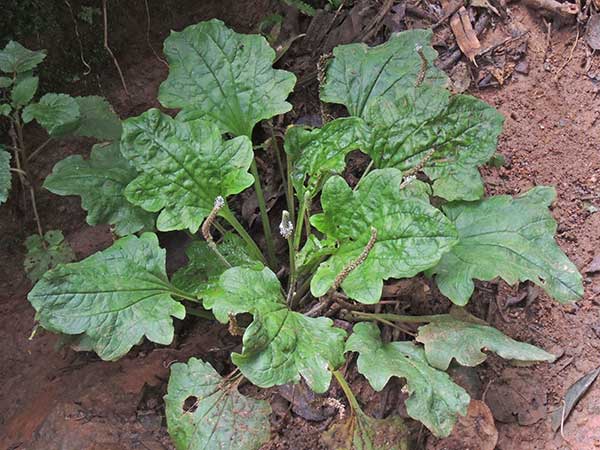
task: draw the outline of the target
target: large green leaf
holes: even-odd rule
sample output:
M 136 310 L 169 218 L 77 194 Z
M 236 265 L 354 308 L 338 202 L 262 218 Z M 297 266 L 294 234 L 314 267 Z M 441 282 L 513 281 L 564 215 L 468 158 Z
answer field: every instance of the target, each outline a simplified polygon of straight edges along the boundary
M 436 282 L 441 292 L 456 304 L 465 305 L 474 291 L 473 279 L 489 281 L 499 276 L 511 285 L 519 281 L 531 280 L 560 302 L 568 302 L 580 298 L 583 294 L 582 278 L 575 266 L 560 249 L 553 238 L 557 226 L 548 209 L 556 195 L 553 188 L 540 186 L 519 197 L 497 196 L 476 202 L 448 204 L 442 209 L 455 224 L 459 235 L 459 243 L 448 253 L 443 256 L 440 262 L 430 273 L 436 274 Z
M 56 137 L 64 136 L 77 128 L 80 117 L 80 110 L 77 101 L 71 96 L 64 94 L 57 94 L 51 93 L 43 96 L 38 103 L 34 103 L 29 105 L 23 109 L 22 117 L 24 122 L 28 123 L 34 119 L 43 127 L 46 129 L 51 136 Z
M 83 97 L 74 97 L 79 107 L 80 116 L 77 128 L 72 131 L 72 134 L 80 136 L 93 137 L 102 140 L 107 140 L 114 141 L 120 139 L 122 131 L 122 125 L 121 121 L 105 98 L 97 96 L 87 96 Z
M 332 285 L 337 275 L 360 255 L 371 237 L 371 226 L 377 230 L 376 242 L 365 261 L 349 274 L 341 286 L 345 293 L 350 297 L 364 303 L 376 303 L 380 298 L 384 280 L 391 278 L 403 278 L 410 277 L 437 264 L 443 253 L 448 251 L 456 242 L 457 236 L 453 225 L 442 213 L 418 198 L 412 197 L 399 187 L 403 177 L 399 170 L 391 168 L 373 171 L 365 177 L 357 190 L 353 191 L 340 176 L 333 177 L 325 184 L 321 198 L 323 213 L 312 217 L 311 222 L 320 231 L 327 234 L 328 239 L 338 241 L 338 247 L 330 258 L 320 266 L 311 282 L 311 292 L 318 297 L 324 295 Z
M 252 142 L 245 136 L 222 142 L 221 134 L 215 125 L 201 120 L 186 122 L 175 120 L 154 108 L 139 116 L 125 120 L 121 149 L 123 154 L 141 174 L 128 185 L 125 194 L 128 200 L 148 211 L 161 212 L 157 220 L 157 228 L 162 231 L 189 229 L 193 234 L 198 230 L 202 222 L 212 209 L 217 196 L 226 197 L 240 192 L 253 184 L 253 177 L 248 172 L 253 157 Z
M 45 233 L 43 237 L 37 234 L 29 236 L 25 241 L 27 252 L 24 261 L 24 268 L 27 275 L 30 280 L 35 283 L 49 270 L 55 267 L 59 264 L 67 263 L 75 260 L 75 254 L 67 241 L 65 241 L 63 233 L 59 230 L 50 230 Z
M 39 78 L 36 76 L 32 76 L 30 75 L 18 80 L 12 89 L 11 94 L 11 98 L 13 105 L 18 106 L 23 106 L 28 104 L 32 99 L 36 92 L 38 88 Z
M 434 194 L 449 200 L 478 200 L 484 193 L 481 178 L 476 168 L 488 161 L 495 151 L 498 137 L 502 130 L 503 116 L 492 107 L 473 97 L 462 95 L 450 96 L 446 89 L 426 86 L 415 89 L 410 89 L 394 98 L 377 99 L 367 113 L 367 119 L 372 129 L 371 144 L 367 150 L 377 168 L 394 167 L 404 171 L 411 169 L 425 161 L 424 171 L 434 182 Z
M 442 370 L 447 370 L 453 357 L 460 364 L 464 366 L 475 366 L 484 362 L 487 356 L 481 349 L 492 351 L 506 359 L 524 362 L 538 362 L 542 361 L 551 362 L 555 361 L 555 356 L 533 345 L 516 341 L 508 337 L 498 330 L 486 324 L 474 320 L 466 314 L 462 318 L 449 314 L 436 316 L 435 320 L 426 325 L 419 328 L 416 340 L 424 344 L 427 360 L 432 366 Z
M 337 46 L 333 51 L 333 59 L 327 68 L 325 82 L 321 89 L 321 101 L 345 105 L 351 116 L 363 117 L 373 102 L 381 97 L 394 99 L 400 93 L 415 86 L 423 62 L 415 47 L 420 46 L 429 64 L 423 78 L 423 84 L 443 85 L 447 84 L 447 76 L 432 64 L 438 54 L 430 45 L 432 30 L 412 30 L 392 35 L 386 43 L 370 48 L 364 44 L 359 43 Z
M 317 187 L 328 175 L 342 173 L 345 167 L 345 157 L 350 151 L 367 147 L 369 129 L 362 119 L 354 117 L 336 119 L 328 123 L 321 128 L 310 130 L 301 126 L 290 127 L 286 132 L 284 147 L 292 162 L 292 181 L 299 198 L 303 198 L 306 189 L 312 197 L 316 194 Z
M 204 306 L 212 310 L 218 320 L 224 323 L 229 320 L 229 315 L 248 312 L 255 318 L 243 335 L 243 349 L 241 354 L 236 353 L 232 354 L 232 360 L 252 383 L 260 387 L 268 387 L 299 381 L 301 375 L 315 392 L 322 393 L 328 389 L 331 378 L 329 367 L 338 368 L 344 361 L 343 352 L 345 333 L 342 329 L 334 328 L 331 320 L 325 317 L 311 318 L 289 310 L 282 295 L 281 287 L 276 275 L 267 268 L 260 271 L 245 267 L 234 267 L 223 273 L 217 287 L 205 293 Z
M 182 116 L 187 119 L 204 117 L 218 125 L 222 132 L 228 132 L 237 136 L 245 135 L 250 137 L 255 124 L 261 120 L 289 111 L 292 107 L 285 100 L 293 88 L 296 78 L 292 73 L 271 68 L 276 55 L 263 36 L 238 34 L 229 29 L 220 20 L 215 19 L 187 27 L 181 32 L 174 32 L 165 40 L 164 51 L 170 65 L 169 78 L 160 86 L 159 99 L 164 107 L 183 109 Z
M 11 175 L 10 166 L 11 154 L 5 150 L 4 146 L 0 143 L 0 204 L 6 202 L 11 186 Z
M 270 426 L 269 417 L 271 410 L 268 402 L 243 396 L 237 390 L 235 385 L 226 385 L 226 381 L 207 363 L 192 357 L 187 364 L 177 363 L 171 366 L 171 374 L 168 385 L 167 394 L 164 398 L 168 430 L 172 440 L 178 450 L 226 449 L 231 450 L 257 450 L 270 439 Z
M 32 51 L 27 49 L 17 42 L 13 41 L 9 41 L 5 48 L 0 51 L 0 71 L 7 73 L 19 73 L 29 71 L 33 69 L 46 58 L 45 51 Z
M 104 224 L 114 225 L 116 234 L 123 236 L 134 233 L 143 229 L 152 229 L 155 215 L 127 201 L 124 194 L 125 188 L 137 175 L 136 171 L 120 153 L 120 146 L 117 142 L 112 144 L 98 144 L 93 147 L 90 158 L 85 161 L 81 155 L 70 156 L 55 165 L 52 172 L 45 180 L 44 187 L 55 194 L 62 195 L 79 195 L 82 200 L 82 207 L 88 212 L 87 223 L 91 225 Z
M 194 241 L 187 247 L 186 252 L 188 263 L 173 275 L 172 282 L 175 286 L 185 292 L 194 294 L 198 298 L 202 298 L 204 293 L 215 286 L 223 272 L 232 266 L 247 266 L 262 269 L 262 263 L 253 258 L 244 241 L 237 234 L 227 233 L 218 247 L 218 252 L 228 261 L 229 267 L 218 257 L 205 241 Z
M 381 391 L 392 376 L 406 379 L 409 397 L 406 401 L 407 413 L 413 418 L 420 421 L 436 436 L 443 437 L 449 435 L 457 418 L 457 414 L 465 415 L 470 399 L 466 391 L 454 383 L 447 374 L 428 365 L 424 350 L 410 342 L 393 342 L 385 344 L 381 340 L 379 330 L 375 324 L 363 322 L 355 325 L 353 331 L 346 344 L 346 351 L 359 352 L 357 364 L 359 372 L 365 376 L 375 391 Z
M 171 316 L 183 319 L 185 315 L 185 307 L 172 299 L 171 295 L 174 291 L 167 278 L 165 270 L 165 251 L 159 247 L 158 239 L 154 233 L 144 233 L 141 237 L 129 236 L 116 241 L 111 247 L 76 263 L 61 265 L 46 273 L 29 294 L 28 298 L 36 311 L 36 319 L 48 330 L 72 335 L 85 333 L 97 354 L 104 360 L 115 360 L 124 355 L 145 336 L 154 343 L 168 344 L 172 341 L 174 332 Z

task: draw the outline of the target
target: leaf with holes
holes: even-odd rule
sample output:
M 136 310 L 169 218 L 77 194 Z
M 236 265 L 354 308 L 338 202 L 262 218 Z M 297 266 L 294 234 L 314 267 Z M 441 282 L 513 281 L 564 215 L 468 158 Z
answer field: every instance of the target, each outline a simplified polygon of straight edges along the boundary
M 317 192 L 319 187 L 329 175 L 342 173 L 346 166 L 345 159 L 346 155 L 353 150 L 364 148 L 368 139 L 369 129 L 364 121 L 356 117 L 336 119 L 326 124 L 321 128 L 310 130 L 301 126 L 288 127 L 285 137 L 284 147 L 292 163 L 292 181 L 298 197 L 302 199 L 306 190 L 312 198 Z
M 32 51 L 24 47 L 16 41 L 9 41 L 3 50 L 0 50 L 0 71 L 7 73 L 20 73 L 30 71 L 38 65 L 45 59 L 46 55 L 44 50 L 38 51 Z
M 82 200 L 82 206 L 88 213 L 86 220 L 89 225 L 109 224 L 114 226 L 116 234 L 123 236 L 153 227 L 154 215 L 131 203 L 125 197 L 124 193 L 126 186 L 139 174 L 121 154 L 119 142 L 111 144 L 98 144 L 93 147 L 90 158 L 85 161 L 81 155 L 70 156 L 55 165 L 52 172 L 45 180 L 44 187 L 57 195 L 79 195 Z
M 241 354 L 237 353 L 232 354 L 232 360 L 252 383 L 260 387 L 269 387 L 299 381 L 301 376 L 315 392 L 320 393 L 327 391 L 331 378 L 329 367 L 337 368 L 344 362 L 343 351 L 346 332 L 332 326 L 333 322 L 326 317 L 311 318 L 290 310 L 285 303 L 277 276 L 266 267 L 261 271 L 243 267 L 234 267 L 223 273 L 216 287 L 204 294 L 204 306 L 212 311 L 217 319 L 223 323 L 228 322 L 230 315 L 248 312 L 255 318 L 243 335 L 243 348 Z
M 294 86 L 296 79 L 292 73 L 271 68 L 276 54 L 263 36 L 238 34 L 227 28 L 220 20 L 214 19 L 187 27 L 181 32 L 172 32 L 165 42 L 164 51 L 170 66 L 169 78 L 160 85 L 159 100 L 164 107 L 182 109 L 180 116 L 183 120 L 204 118 L 218 125 L 221 131 L 230 133 L 236 136 L 251 136 L 254 125 L 260 121 L 290 111 L 291 105 L 285 101 Z
M 456 304 L 465 305 L 474 291 L 473 279 L 488 281 L 501 276 L 508 284 L 529 280 L 540 286 L 550 295 L 560 302 L 564 303 L 582 298 L 583 292 L 582 278 L 577 269 L 555 242 L 556 223 L 548 209 L 556 195 L 553 188 L 541 186 L 532 189 L 525 194 L 515 198 L 508 196 L 497 196 L 476 202 L 448 204 L 442 208 L 449 219 L 453 221 L 458 231 L 459 243 L 443 256 L 440 263 L 429 272 L 436 275 L 436 282 L 441 292 Z
M 434 87 L 423 87 L 409 90 L 395 98 L 379 98 L 367 112 L 367 119 L 372 129 L 371 144 L 367 150 L 377 168 L 393 167 L 406 171 L 421 165 L 429 178 L 433 180 L 433 194 L 451 201 L 459 199 L 476 200 L 483 196 L 483 183 L 477 169 L 492 157 L 496 149 L 498 137 L 502 130 L 503 116 L 492 107 L 473 97 L 462 95 L 450 96 L 447 90 Z
M 346 351 L 359 352 L 357 363 L 358 371 L 365 376 L 375 391 L 381 391 L 392 376 L 406 379 L 409 397 L 405 402 L 408 415 L 414 419 L 421 421 L 435 436 L 444 437 L 450 434 L 459 414 L 465 416 L 470 400 L 469 396 L 463 388 L 455 384 L 447 374 L 430 366 L 426 358 L 424 350 L 411 342 L 400 342 L 382 343 L 377 325 L 363 322 L 355 325 L 353 331 L 346 344 Z
M 129 201 L 151 212 L 160 212 L 157 221 L 157 228 L 162 231 L 189 229 L 193 234 L 198 230 L 203 220 L 211 212 L 216 196 L 226 197 L 243 191 L 253 183 L 253 177 L 248 172 L 253 156 L 252 143 L 245 135 L 225 142 L 215 125 L 201 120 L 186 122 L 175 120 L 153 108 L 139 116 L 125 120 L 121 152 L 140 173 L 126 188 L 125 195 Z
M 384 280 L 391 278 L 404 278 L 413 276 L 437 264 L 443 253 L 447 252 L 456 242 L 456 230 L 450 221 L 439 211 L 420 199 L 410 195 L 410 191 L 401 190 L 402 174 L 398 169 L 374 170 L 365 177 L 357 190 L 353 191 L 340 176 L 333 177 L 325 184 L 321 198 L 323 213 L 313 216 L 310 221 L 318 230 L 326 234 L 328 239 L 338 241 L 338 247 L 329 259 L 320 265 L 311 282 L 311 292 L 316 297 L 320 297 L 329 290 L 338 274 L 361 255 L 371 236 L 372 226 L 377 230 L 376 241 L 366 260 L 350 273 L 341 286 L 348 296 L 363 303 L 376 303 L 380 298 Z
M 424 345 L 427 360 L 432 366 L 442 370 L 447 370 L 453 357 L 460 365 L 473 367 L 482 363 L 486 360 L 487 356 L 481 349 L 492 351 L 505 359 L 521 362 L 551 362 L 555 361 L 555 356 L 533 345 L 516 341 L 508 337 L 498 330 L 464 312 L 458 314 L 439 315 L 430 323 L 419 328 L 416 340 Z
M 207 363 L 192 357 L 187 363 L 177 363 L 172 365 L 165 399 L 167 426 L 175 447 L 179 450 L 220 449 L 241 450 L 257 450 L 270 439 L 270 424 L 269 417 L 271 410 L 268 402 L 244 396 L 239 393 L 235 382 L 228 383 Z
M 43 238 L 38 234 L 29 236 L 25 241 L 27 252 L 24 261 L 24 268 L 27 275 L 30 280 L 35 283 L 49 270 L 55 267 L 59 264 L 67 263 L 75 260 L 75 255 L 68 242 L 65 240 L 62 232 L 58 230 L 50 230 L 45 233 Z
M 35 119 L 41 126 L 45 128 L 50 135 L 54 137 L 60 137 L 70 133 L 77 128 L 81 116 L 79 106 L 76 100 L 71 96 L 64 94 L 57 94 L 51 93 L 43 96 L 39 102 L 28 105 L 23 110 L 22 116 L 24 123 L 28 123 Z
M 165 251 L 159 247 L 157 235 L 145 232 L 141 237 L 129 236 L 116 241 L 111 247 L 76 263 L 61 265 L 46 273 L 29 294 L 28 298 L 36 311 L 36 318 L 41 326 L 51 331 L 75 335 L 85 333 L 98 356 L 105 360 L 115 360 L 127 353 L 133 346 L 139 344 L 145 335 L 152 342 L 166 345 L 172 341 L 174 332 L 171 316 L 181 319 L 185 318 L 185 307 L 172 299 L 172 294 L 177 294 L 177 290 L 168 281 L 165 270 Z
M 440 86 L 447 85 L 447 78 L 443 71 L 436 68 L 433 63 L 438 54 L 430 45 L 432 33 L 430 30 L 412 30 L 393 34 L 386 43 L 370 48 L 366 44 L 359 43 L 337 46 L 333 51 L 333 58 L 326 70 L 325 82 L 321 89 L 320 97 L 323 102 L 342 104 L 347 108 L 351 116 L 364 117 L 371 105 L 380 97 L 394 99 L 401 93 L 415 86 L 422 68 L 422 59 L 417 50 L 419 46 L 428 63 L 422 79 L 423 84 Z

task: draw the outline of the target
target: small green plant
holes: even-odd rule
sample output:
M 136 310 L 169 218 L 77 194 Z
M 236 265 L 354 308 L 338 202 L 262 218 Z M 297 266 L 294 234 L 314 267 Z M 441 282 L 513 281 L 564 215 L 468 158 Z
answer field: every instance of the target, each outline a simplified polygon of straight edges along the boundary
M 315 393 L 327 393 L 334 377 L 348 399 L 349 410 L 336 398 L 326 400 L 337 407 L 341 417 L 322 439 L 332 448 L 408 449 L 408 428 L 399 416 L 378 420 L 365 415 L 340 369 L 356 354 L 356 368 L 378 392 L 394 377 L 405 380 L 407 413 L 437 436 L 447 436 L 470 402 L 469 395 L 444 372 L 452 360 L 468 367 L 483 363 L 488 351 L 510 360 L 525 362 L 554 361 L 554 356 L 530 344 L 515 341 L 463 310 L 474 290 L 473 280 L 533 281 L 562 303 L 582 297 L 582 276 L 554 242 L 555 223 L 547 208 L 556 196 L 552 188 L 539 186 L 519 197 L 499 196 L 485 198 L 478 167 L 493 157 L 504 119 L 497 111 L 473 97 L 448 94 L 446 75 L 431 64 L 437 55 L 430 45 L 431 32 L 418 30 L 393 35 L 387 43 L 371 48 L 359 43 L 336 47 L 321 86 L 321 100 L 344 105 L 351 116 L 334 119 L 319 128 L 289 127 L 285 136 L 287 210 L 281 215 L 280 238 L 287 241 L 289 254 L 281 263 L 269 228 L 265 226 L 266 257 L 230 208 L 231 198 L 253 185 L 261 205 L 265 207 L 251 140 L 256 123 L 292 109 L 286 99 L 296 82 L 293 74 L 272 68 L 275 53 L 262 36 L 236 34 L 216 19 L 172 33 L 164 45 L 171 72 L 158 93 L 162 106 L 180 111 L 175 119 L 155 109 L 124 121 L 121 139 L 95 149 L 87 162 L 77 155 L 59 163 L 44 185 L 55 193 L 81 196 L 90 223 L 111 222 L 123 237 L 107 249 L 75 263 L 61 265 L 47 272 L 28 295 L 41 327 L 79 337 L 104 360 L 117 360 L 144 338 L 165 346 L 173 340 L 173 319 L 193 314 L 227 323 L 232 334 L 242 336 L 241 349 L 230 357 L 237 369 L 222 378 L 209 364 L 194 358 L 172 366 L 165 403 L 169 433 L 178 449 L 222 448 L 256 450 L 269 439 L 269 403 L 239 394 L 238 387 L 245 379 L 262 389 L 303 380 Z M 424 272 L 435 279 L 442 293 L 456 305 L 445 315 L 416 316 L 375 312 L 386 279 L 413 277 Z M 154 232 L 142 232 L 154 223 L 159 231 L 184 230 L 203 236 L 187 248 L 188 263 L 169 279 L 165 269 L 165 254 Z M 348 153 L 359 149 L 372 158 L 360 181 L 352 187 L 342 176 Z M 379 325 L 402 329 L 400 323 L 420 324 L 415 339 L 390 341 L 382 336 Z M 333 324 L 332 316 L 354 323 L 351 334 Z M 244 329 L 235 316 L 251 314 L 252 322 Z M 269 223 L 263 207 L 263 226 Z M 39 113 L 36 118 L 56 117 Z

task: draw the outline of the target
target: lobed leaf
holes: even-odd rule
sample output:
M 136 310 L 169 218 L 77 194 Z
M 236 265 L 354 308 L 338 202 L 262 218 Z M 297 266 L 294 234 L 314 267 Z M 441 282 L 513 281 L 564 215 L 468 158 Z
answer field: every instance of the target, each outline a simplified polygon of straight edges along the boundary
M 3 50 L 0 50 L 0 71 L 7 73 L 20 73 L 29 71 L 33 69 L 45 59 L 46 55 L 44 50 L 38 51 L 32 51 L 27 49 L 17 42 L 10 40 Z
M 292 163 L 292 181 L 299 198 L 303 198 L 305 190 L 312 198 L 317 192 L 319 184 L 325 181 L 325 177 L 343 172 L 346 166 L 345 159 L 346 155 L 353 150 L 364 148 L 368 140 L 369 129 L 362 119 L 354 117 L 336 119 L 326 124 L 321 128 L 310 130 L 301 126 L 295 126 L 288 128 L 285 137 L 284 148 Z
M 220 244 L 218 244 L 218 250 L 230 265 L 228 266 L 218 257 L 205 241 L 194 241 L 186 248 L 186 255 L 188 259 L 187 265 L 181 268 L 173 275 L 172 280 L 173 285 L 185 292 L 190 293 L 201 299 L 205 292 L 215 287 L 218 283 L 220 276 L 230 267 L 244 266 L 262 269 L 262 263 L 253 258 L 244 241 L 237 234 L 227 233 Z
M 72 249 L 64 237 L 63 233 L 58 230 L 50 230 L 45 233 L 43 237 L 37 234 L 29 236 L 25 241 L 27 252 L 24 261 L 24 268 L 28 278 L 35 283 L 49 270 L 54 268 L 59 264 L 67 263 L 75 260 L 75 255 Z
M 371 143 L 367 150 L 377 168 L 394 167 L 404 171 L 422 165 L 427 176 L 434 181 L 433 188 L 434 194 L 451 201 L 457 199 L 476 200 L 482 197 L 484 192 L 483 183 L 477 169 L 491 158 L 495 151 L 498 137 L 502 130 L 503 116 L 491 106 L 473 97 L 462 95 L 450 96 L 446 89 L 426 86 L 415 89 L 410 89 L 394 98 L 387 97 L 378 99 L 367 112 L 367 120 L 372 128 Z
M 6 202 L 11 186 L 12 177 L 11 176 L 11 169 L 10 165 L 11 155 L 8 151 L 6 151 L 4 146 L 0 143 L 0 204 Z
M 380 97 L 395 99 L 397 95 L 415 86 L 422 66 L 422 61 L 415 47 L 420 46 L 429 64 L 423 76 L 423 83 L 439 86 L 447 85 L 447 78 L 443 71 L 436 68 L 433 63 L 438 54 L 430 45 L 432 30 L 412 30 L 393 34 L 387 42 L 378 46 L 369 48 L 366 44 L 359 43 L 337 46 L 333 51 L 333 59 L 327 68 L 325 82 L 321 88 L 320 98 L 323 102 L 342 104 L 347 108 L 351 116 L 364 117 L 371 105 Z
M 267 268 L 259 271 L 246 267 L 233 267 L 224 272 L 217 287 L 204 294 L 204 306 L 212 311 L 216 318 L 224 324 L 229 320 L 229 315 L 249 312 L 255 318 L 243 335 L 243 348 L 241 354 L 236 353 L 232 354 L 232 361 L 237 365 L 244 376 L 259 387 L 268 387 L 299 381 L 302 376 L 314 392 L 321 393 L 328 389 L 331 378 L 329 367 L 338 367 L 344 362 L 343 349 L 346 332 L 332 326 L 333 322 L 326 317 L 311 318 L 288 309 L 283 298 L 279 281 L 274 273 Z
M 131 203 L 125 197 L 124 192 L 127 185 L 139 174 L 120 153 L 120 146 L 117 142 L 110 144 L 98 144 L 93 146 L 89 160 L 84 160 L 81 155 L 74 155 L 66 158 L 55 165 L 52 172 L 45 180 L 44 187 L 55 194 L 60 195 L 79 195 L 82 200 L 82 208 L 89 212 L 86 220 L 89 225 L 109 224 L 114 226 L 116 234 L 123 236 L 153 227 L 154 215 Z
M 129 201 L 151 212 L 161 211 L 157 220 L 157 228 L 161 231 L 188 229 L 193 233 L 197 231 L 205 217 L 211 212 L 216 196 L 226 197 L 243 191 L 253 183 L 253 177 L 248 172 L 253 156 L 252 143 L 245 135 L 225 142 L 215 125 L 201 120 L 186 122 L 175 120 L 156 109 L 152 109 L 139 116 L 125 120 L 121 152 L 140 173 L 126 188 L 125 195 Z
M 554 188 L 539 186 L 519 197 L 497 196 L 476 202 L 447 204 L 443 209 L 449 219 L 453 221 L 458 231 L 459 243 L 443 256 L 439 264 L 429 272 L 436 275 L 436 281 L 440 291 L 458 305 L 465 305 L 473 293 L 474 287 L 473 279 L 488 281 L 499 276 L 509 284 L 529 280 L 540 286 L 550 295 L 562 303 L 576 300 L 583 295 L 582 277 L 575 266 L 560 249 L 553 237 L 556 230 L 556 223 L 548 210 L 555 197 Z
M 457 236 L 454 226 L 442 213 L 417 197 L 413 197 L 410 191 L 401 190 L 402 172 L 392 168 L 373 171 L 365 177 L 357 190 L 353 191 L 340 176 L 333 177 L 324 186 L 321 198 L 323 213 L 312 217 L 311 222 L 318 230 L 326 234 L 328 239 L 338 241 L 338 246 L 328 260 L 320 265 L 311 282 L 311 292 L 316 297 L 322 296 L 330 289 L 337 275 L 360 255 L 371 237 L 371 226 L 377 230 L 377 239 L 366 260 L 350 273 L 341 286 L 348 296 L 363 303 L 376 303 L 380 298 L 384 280 L 391 278 L 403 278 L 410 277 L 437 264 L 443 253 L 447 252 L 456 242 Z
M 86 96 L 82 97 L 74 97 L 79 107 L 80 116 L 77 127 L 71 133 L 78 136 L 92 137 L 101 140 L 116 141 L 120 139 L 122 131 L 122 124 L 120 119 L 114 111 L 112 107 L 105 98 L 97 96 Z
M 512 339 L 493 327 L 473 320 L 464 313 L 465 317 L 458 317 L 454 314 L 436 316 L 435 320 L 426 325 L 419 327 L 417 341 L 424 344 L 425 352 L 428 361 L 432 366 L 441 370 L 447 370 L 453 357 L 460 365 L 473 367 L 480 364 L 486 360 L 487 356 L 481 349 L 492 351 L 506 359 L 523 362 L 551 362 L 555 361 L 555 356 L 533 345 L 516 341 Z
M 296 78 L 292 73 L 271 68 L 276 55 L 263 36 L 238 34 L 228 28 L 220 20 L 215 19 L 190 26 L 179 32 L 174 32 L 165 40 L 164 51 L 170 66 L 169 78 L 160 85 L 159 100 L 164 107 L 182 109 L 180 116 L 183 120 L 203 118 L 215 123 L 223 133 L 227 132 L 237 136 L 251 136 L 254 125 L 260 121 L 288 111 L 292 108 L 285 100 L 294 87 Z
M 172 365 L 166 396 L 164 397 L 168 430 L 175 446 L 179 450 L 223 449 L 238 450 L 257 450 L 270 439 L 270 426 L 269 417 L 271 409 L 267 401 L 254 399 L 241 395 L 235 386 L 224 386 L 225 381 L 209 364 L 192 357 L 187 364 L 177 363 Z
M 90 339 L 86 341 L 103 360 L 115 360 L 124 355 L 145 336 L 153 342 L 166 345 L 172 341 L 174 332 L 171 316 L 181 319 L 185 318 L 185 309 L 183 305 L 173 300 L 171 295 L 174 291 L 167 278 L 165 270 L 165 251 L 159 247 L 157 235 L 145 232 L 141 237 L 129 236 L 116 241 L 111 247 L 76 263 L 61 265 L 46 273 L 29 294 L 28 298 L 36 311 L 36 318 L 41 326 L 51 331 L 74 335 L 83 333 Z
M 45 95 L 36 103 L 30 104 L 23 109 L 22 115 L 24 123 L 28 123 L 35 119 L 41 126 L 45 128 L 50 135 L 54 137 L 60 137 L 70 133 L 77 128 L 80 117 L 80 110 L 77 101 L 71 96 L 64 94 L 57 94 L 51 93 Z
M 354 325 L 353 332 L 346 342 L 346 351 L 358 352 L 357 368 L 365 376 L 375 391 L 381 391 L 392 376 L 405 378 L 409 397 L 406 401 L 406 409 L 409 416 L 421 422 L 437 437 L 444 437 L 450 434 L 459 414 L 465 416 L 470 400 L 469 396 L 463 388 L 455 384 L 447 374 L 432 367 L 428 363 L 423 349 L 410 342 L 402 342 L 382 343 L 378 327 L 372 323 L 363 322 Z

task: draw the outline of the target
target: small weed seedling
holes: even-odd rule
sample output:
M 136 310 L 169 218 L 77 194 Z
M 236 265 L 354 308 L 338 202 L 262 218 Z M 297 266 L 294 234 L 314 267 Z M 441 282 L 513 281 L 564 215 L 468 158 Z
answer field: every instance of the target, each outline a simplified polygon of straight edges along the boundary
M 275 54 L 262 36 L 236 34 L 216 19 L 172 33 L 164 44 L 171 71 L 158 92 L 162 106 L 180 111 L 174 119 L 156 108 L 124 121 L 122 133 L 110 133 L 108 144 L 96 145 L 89 160 L 74 155 L 59 163 L 44 185 L 54 193 L 81 196 L 91 224 L 109 222 L 122 237 L 107 249 L 76 263 L 62 264 L 47 272 L 28 295 L 40 325 L 47 330 L 72 335 L 105 360 L 117 360 L 145 338 L 164 346 L 173 340 L 173 318 L 183 319 L 187 312 L 217 320 L 242 337 L 241 351 L 230 356 L 237 370 L 224 377 L 198 358 L 173 365 L 165 399 L 168 430 L 177 449 L 257 449 L 270 438 L 269 403 L 242 395 L 237 388 L 244 379 L 263 389 L 303 381 L 316 393 L 327 393 L 333 377 L 347 396 L 348 409 L 336 398 L 326 401 L 337 405 L 339 420 L 322 439 L 333 448 L 405 449 L 409 446 L 407 426 L 401 418 L 374 419 L 363 412 L 340 368 L 355 354 L 357 370 L 380 392 L 393 376 L 405 380 L 407 415 L 423 423 L 435 436 L 447 436 L 470 402 L 469 395 L 445 373 L 452 360 L 469 367 L 483 363 L 487 351 L 517 362 L 554 361 L 554 356 L 530 344 L 515 341 L 463 310 L 473 293 L 474 281 L 501 278 L 511 284 L 529 279 L 562 303 L 582 297 L 582 276 L 554 242 L 555 223 L 548 209 L 555 197 L 553 188 L 539 186 L 516 198 L 503 195 L 486 198 L 478 168 L 493 157 L 504 119 L 496 110 L 476 98 L 448 93 L 446 75 L 435 67 L 430 31 L 415 30 L 393 35 L 388 42 L 373 48 L 360 44 L 338 46 L 323 73 L 321 101 L 344 105 L 349 114 L 312 129 L 300 126 L 289 127 L 284 139 L 287 204 L 277 239 L 286 239 L 289 256 L 280 270 L 253 152 L 252 133 L 256 124 L 292 109 L 286 99 L 297 81 L 292 73 L 271 68 Z M 413 277 L 425 272 L 455 305 L 446 315 L 416 316 L 374 312 L 386 280 Z M 253 185 L 258 196 L 266 242 L 266 256 L 236 217 L 230 199 Z M 164 252 L 152 227 L 160 231 L 185 230 L 200 237 L 187 248 L 188 264 L 167 278 Z M 51 93 L 25 114 L 45 124 L 66 116 L 81 103 Z M 347 154 L 359 149 L 372 160 L 358 183 L 351 187 L 342 176 Z M 420 324 L 413 340 L 391 340 L 381 335 L 379 325 L 403 329 L 402 323 Z M 334 325 L 332 317 L 354 323 L 350 333 Z M 235 318 L 242 313 L 253 317 L 244 330 Z M 91 120 L 84 129 L 96 130 L 101 124 Z M 64 120 L 49 130 L 63 130 Z

